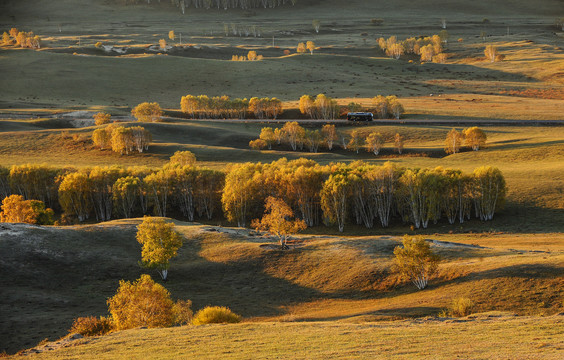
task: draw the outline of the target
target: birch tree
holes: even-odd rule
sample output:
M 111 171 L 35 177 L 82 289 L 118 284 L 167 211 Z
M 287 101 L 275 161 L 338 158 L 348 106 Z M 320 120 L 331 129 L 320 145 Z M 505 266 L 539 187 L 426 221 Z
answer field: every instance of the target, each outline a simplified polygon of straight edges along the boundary
M 414 238 L 405 235 L 403 239 L 402 246 L 397 246 L 394 250 L 394 266 L 403 278 L 411 282 L 420 290 L 426 288 L 431 277 L 437 272 L 440 259 L 439 255 L 433 253 L 428 243 L 422 237 Z
M 89 217 L 92 206 L 90 194 L 91 188 L 87 171 L 80 171 L 65 175 L 59 187 L 58 194 L 61 207 L 66 214 L 75 215 L 80 222 L 87 220 Z
M 323 136 L 324 142 L 329 150 L 331 151 L 333 147 L 334 142 L 338 140 L 338 136 L 335 125 L 329 124 L 327 124 L 322 127 L 321 131 Z
M 366 139 L 366 143 L 367 151 L 370 152 L 374 153 L 374 155 L 378 155 L 382 147 L 384 142 L 382 137 L 380 133 L 375 132 L 371 132 L 367 137 Z
M 404 147 L 404 138 L 398 133 L 397 132 L 394 138 L 394 147 L 396 152 L 401 155 L 403 151 Z
M 477 151 L 481 148 L 485 147 L 487 139 L 487 136 L 484 131 L 477 127 L 471 127 L 463 130 L 464 139 L 466 145 L 472 148 L 472 150 Z
M 474 184 L 473 189 L 473 197 L 477 216 L 483 221 L 492 220 L 496 209 L 502 208 L 505 202 L 506 188 L 505 180 L 500 170 L 489 166 L 484 166 L 474 170 L 473 175 L 473 180 Z
M 325 219 L 330 223 L 337 224 L 339 231 L 343 232 L 346 221 L 347 213 L 347 199 L 350 193 L 350 180 L 346 174 L 333 174 L 324 182 L 321 194 L 321 205 Z
M 163 281 L 167 280 L 169 265 L 170 267 L 170 259 L 176 256 L 178 251 L 182 245 L 182 239 L 179 233 L 175 231 L 175 225 L 171 222 L 166 222 L 161 218 L 145 217 L 142 223 L 138 226 L 138 230 L 136 236 L 137 241 L 142 245 L 141 256 L 141 262 L 144 267 L 156 269 Z
M 460 147 L 463 139 L 463 135 L 453 128 L 453 129 L 449 131 L 445 140 L 445 152 L 448 154 L 455 154 L 459 152 L 460 151 Z
M 141 185 L 140 179 L 135 176 L 128 176 L 124 177 L 118 178 L 112 186 L 112 196 L 115 206 L 126 219 L 131 217 L 137 201 Z
M 258 230 L 264 230 L 278 238 L 281 249 L 288 249 L 287 242 L 289 236 L 307 228 L 306 223 L 302 220 L 299 219 L 291 220 L 294 214 L 291 208 L 281 198 L 267 197 L 265 204 L 265 212 L 261 219 L 254 219 L 250 226 Z

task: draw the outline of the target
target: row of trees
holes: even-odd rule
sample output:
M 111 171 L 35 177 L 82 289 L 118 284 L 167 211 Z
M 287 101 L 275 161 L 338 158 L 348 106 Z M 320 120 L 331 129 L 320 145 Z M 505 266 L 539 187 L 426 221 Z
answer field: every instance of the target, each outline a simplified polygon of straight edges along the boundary
M 121 154 L 128 154 L 135 151 L 141 153 L 144 151 L 148 150 L 150 142 L 152 141 L 152 136 L 150 132 L 144 128 L 139 126 L 131 127 L 125 127 L 114 124 L 110 124 L 104 128 L 94 130 L 92 134 L 92 140 L 95 146 L 99 147 L 101 150 L 108 149 Z
M 473 209 L 476 217 L 482 220 L 492 220 L 495 211 L 503 205 L 505 194 L 505 182 L 500 170 L 482 166 L 469 175 L 457 170 L 437 168 L 432 170 L 400 168 L 388 163 L 380 167 L 357 161 L 348 165 L 340 163 L 322 166 L 311 160 L 301 159 L 290 161 L 283 159 L 268 164 L 250 163 L 232 165 L 224 172 L 195 167 L 193 153 L 181 152 L 174 155 L 166 166 L 155 171 L 142 168 L 99 167 L 79 170 L 55 169 L 44 166 L 14 166 L 2 181 L 10 187 L 4 192 L 20 194 L 27 200 L 46 199 L 45 203 L 57 201 L 65 214 L 83 221 L 94 215 L 99 222 L 118 217 L 128 217 L 151 213 L 164 217 L 172 211 L 192 221 L 197 216 L 211 219 L 221 205 L 227 220 L 244 227 L 250 220 L 261 217 L 266 199 L 270 196 L 285 199 L 291 209 L 308 225 L 335 224 L 342 232 L 346 223 L 355 222 L 371 229 L 377 219 L 386 228 L 394 217 L 405 223 L 410 222 L 417 228 L 426 228 L 431 220 L 435 223 L 445 216 L 450 223 L 470 219 Z M 7 174 L 4 167 L 0 174 Z
M 29 165 L 13 166 L 9 169 L 0 166 L 0 200 L 7 198 L 13 194 L 20 195 L 26 200 L 38 200 L 52 208 L 64 213 L 63 219 L 84 221 L 94 216 L 99 221 L 105 221 L 113 218 L 138 216 L 153 213 L 165 217 L 171 210 L 191 220 L 197 217 L 211 219 L 221 206 L 220 198 L 225 176 L 223 172 L 195 167 L 196 157 L 190 152 L 176 152 L 164 168 L 153 170 L 142 167 L 127 168 L 111 167 L 97 167 L 78 170 L 69 168 L 58 169 L 43 165 Z
M 256 118 L 260 119 L 271 118 L 275 119 L 283 112 L 281 99 L 273 98 L 262 98 L 254 97 L 249 100 L 245 99 L 230 99 L 230 97 L 225 95 L 217 97 L 209 97 L 206 95 L 192 96 L 194 95 L 186 95 L 181 98 L 180 108 L 182 112 L 193 118 L 245 118 L 248 112 L 253 113 Z
M 81 221 L 86 220 L 94 213 L 98 221 L 106 221 L 113 217 L 129 217 L 137 215 L 152 213 L 162 216 L 167 216 L 172 209 L 192 222 L 196 216 L 211 219 L 219 205 L 219 198 L 223 182 L 224 174 L 217 171 L 196 167 L 192 165 L 182 166 L 178 164 L 171 163 L 156 171 L 150 171 L 146 169 L 135 168 L 126 170 L 117 168 L 100 168 L 86 169 L 68 174 L 62 179 L 59 189 L 59 200 L 63 211 Z
M 430 37 L 412 37 L 399 42 L 396 36 L 392 36 L 387 39 L 381 38 L 378 39 L 378 43 L 381 50 L 385 52 L 387 56 L 398 59 L 405 54 L 411 54 L 420 56 L 421 61 L 429 62 L 430 61 L 441 63 L 445 61 L 447 57 L 443 52 L 443 45 L 447 43 L 448 39 L 448 34 L 445 29 L 438 35 L 434 35 Z
M 38 49 L 41 47 L 41 38 L 32 32 L 26 32 L 20 31 L 16 28 L 11 28 L 9 32 L 10 33 L 4 32 L 2 36 L 2 40 L 3 44 L 11 45 L 14 44 L 23 48 L 27 48 Z
M 303 128 L 296 122 L 288 122 L 281 128 L 276 128 L 266 127 L 262 128 L 259 138 L 249 142 L 249 146 L 254 149 L 258 150 L 267 148 L 272 150 L 272 146 L 276 144 L 280 145 L 285 144 L 291 147 L 293 151 L 307 149 L 311 152 L 317 152 L 321 145 L 331 151 L 335 143 L 339 143 L 343 149 L 358 152 L 361 148 L 365 146 L 367 151 L 378 155 L 385 142 L 385 140 L 381 134 L 377 132 L 366 133 L 357 129 L 352 131 L 350 136 L 346 133 L 337 131 L 335 125 L 327 124 L 323 126 L 320 130 L 311 130 Z M 404 139 L 398 132 L 393 139 L 395 149 L 400 155 L 404 147 Z
M 243 56 L 233 55 L 231 60 L 234 61 L 260 61 L 263 59 L 263 55 L 257 55 L 257 52 L 255 51 L 249 51 L 247 55 L 248 56 L 241 55 Z
M 492 220 L 495 211 L 502 206 L 505 196 L 505 182 L 500 170 L 489 167 L 478 168 L 471 174 L 465 174 L 458 170 L 437 168 L 433 170 L 400 168 L 388 163 L 383 166 L 372 166 L 359 161 L 349 165 L 337 164 L 321 166 L 311 160 L 300 159 L 293 161 L 282 159 L 271 164 L 251 163 L 232 165 L 228 170 L 222 196 L 223 209 L 228 220 L 245 227 L 249 220 L 260 217 L 265 201 L 269 196 L 284 199 L 296 214 L 310 227 L 322 222 L 337 225 L 342 232 L 346 223 L 354 222 L 372 228 L 376 219 L 386 228 L 394 217 L 404 222 L 410 222 L 417 228 L 426 228 L 430 221 L 437 222 L 444 216 L 452 223 L 470 218 L 472 207 L 476 216 L 482 220 Z
M 282 101 L 276 98 L 262 98 L 254 97 L 249 100 L 240 98 L 232 99 L 227 95 L 211 97 L 204 95 L 193 96 L 189 94 L 182 97 L 180 103 L 180 110 L 191 118 L 234 118 L 245 119 L 248 113 L 252 113 L 256 119 L 270 118 L 275 119 L 283 112 Z M 302 114 L 312 119 L 332 120 L 338 118 L 342 110 L 336 100 L 323 94 L 319 94 L 315 97 L 308 95 L 302 95 L 299 100 L 299 109 Z M 400 119 L 405 110 L 395 95 L 385 97 L 379 95 L 373 98 L 371 111 L 379 118 L 392 118 Z M 348 109 L 352 111 L 358 111 L 363 108 L 358 104 L 358 109 L 352 109 L 350 103 Z

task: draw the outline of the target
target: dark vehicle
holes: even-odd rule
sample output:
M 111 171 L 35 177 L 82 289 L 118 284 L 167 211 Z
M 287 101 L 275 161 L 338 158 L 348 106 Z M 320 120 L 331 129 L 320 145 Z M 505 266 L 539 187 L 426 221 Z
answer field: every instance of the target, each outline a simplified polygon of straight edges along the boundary
M 349 112 L 347 115 L 347 120 L 352 121 L 372 121 L 373 119 L 373 114 L 369 112 Z

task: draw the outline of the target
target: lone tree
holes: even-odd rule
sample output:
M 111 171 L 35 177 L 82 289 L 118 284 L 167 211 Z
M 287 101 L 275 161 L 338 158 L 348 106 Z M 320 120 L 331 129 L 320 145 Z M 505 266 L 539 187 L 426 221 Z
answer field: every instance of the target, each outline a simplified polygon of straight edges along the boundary
M 177 255 L 177 251 L 182 245 L 182 241 L 181 237 L 174 229 L 174 224 L 166 221 L 160 218 L 145 217 L 141 225 L 139 225 L 136 237 L 138 242 L 142 245 L 142 259 L 141 263 L 144 267 L 151 268 L 155 268 L 165 282 L 167 279 L 169 264 L 169 260 Z
M 307 228 L 306 224 L 302 219 L 290 220 L 294 215 L 292 209 L 281 198 L 267 197 L 265 204 L 265 211 L 262 219 L 254 219 L 251 225 L 254 229 L 266 231 L 271 234 L 276 236 L 279 240 L 280 245 L 282 249 L 288 249 L 287 243 L 287 238 L 291 235 Z
M 99 126 L 100 125 L 106 124 L 111 122 L 111 115 L 108 113 L 102 112 L 101 112 L 94 114 L 93 117 L 95 121 L 95 125 Z
M 147 102 L 142 102 L 132 109 L 131 113 L 138 121 L 145 122 L 158 122 L 162 120 L 163 113 L 161 108 L 159 104 L 155 102 L 151 103 Z
M 396 133 L 394 140 L 394 147 L 397 153 L 401 155 L 404 148 L 404 138 L 398 133 Z
M 484 51 L 484 54 L 486 58 L 492 62 L 492 63 L 496 61 L 496 58 L 498 55 L 497 47 L 493 46 L 495 45 L 487 45 Z
M 404 279 L 412 281 L 415 286 L 420 290 L 424 289 L 427 285 L 430 277 L 436 273 L 440 259 L 439 255 L 432 252 L 428 243 L 421 237 L 413 238 L 405 234 L 403 241 L 403 246 L 397 246 L 394 250 L 394 266 Z
M 484 131 L 477 127 L 470 127 L 472 128 L 467 128 L 463 130 L 465 140 L 465 144 L 470 147 L 475 151 L 477 151 L 481 148 L 485 147 L 487 139 L 487 136 Z
M 312 22 L 312 25 L 314 29 L 317 32 L 315 33 L 319 33 L 320 26 L 321 24 L 320 20 L 316 19 L 315 18 Z
M 133 282 L 121 280 L 116 294 L 107 300 L 108 308 L 114 323 L 117 330 L 129 329 L 142 326 L 150 328 L 165 327 L 169 327 L 175 324 L 187 324 L 192 317 L 191 304 L 190 300 L 184 301 L 179 300 L 175 303 L 171 300 L 169 292 L 162 285 L 155 283 L 149 275 L 143 274 L 139 279 Z
M 197 160 L 195 154 L 189 151 L 177 151 L 170 157 L 169 161 L 169 165 L 174 166 L 184 167 L 185 166 L 195 166 Z

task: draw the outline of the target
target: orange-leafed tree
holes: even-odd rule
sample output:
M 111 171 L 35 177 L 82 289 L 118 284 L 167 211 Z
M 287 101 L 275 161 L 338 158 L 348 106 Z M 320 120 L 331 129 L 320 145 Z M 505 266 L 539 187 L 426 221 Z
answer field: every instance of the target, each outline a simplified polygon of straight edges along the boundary
M 289 205 L 287 205 L 285 201 L 279 198 L 267 197 L 265 204 L 265 212 L 262 218 L 253 220 L 251 226 L 259 230 L 264 230 L 271 234 L 276 236 L 279 240 L 280 245 L 282 249 L 288 249 L 287 240 L 289 236 L 303 230 L 307 227 L 306 223 L 302 220 L 290 220 L 295 215 Z
M 29 224 L 48 225 L 53 224 L 53 219 L 54 211 L 48 208 L 46 210 L 43 202 L 38 200 L 24 200 L 23 196 L 19 195 L 12 195 L 5 198 L 2 202 L 0 217 L 0 222 L 29 223 Z

